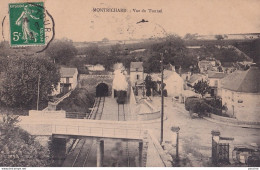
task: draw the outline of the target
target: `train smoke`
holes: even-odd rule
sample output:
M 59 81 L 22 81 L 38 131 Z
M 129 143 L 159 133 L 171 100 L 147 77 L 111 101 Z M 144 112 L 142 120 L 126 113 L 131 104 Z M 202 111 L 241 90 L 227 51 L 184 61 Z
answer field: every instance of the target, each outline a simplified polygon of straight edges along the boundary
M 114 75 L 113 85 L 113 89 L 117 90 L 118 91 L 122 90 L 125 91 L 126 91 L 128 87 L 128 82 L 127 84 L 126 78 L 121 72 L 121 70 L 115 70 L 114 73 L 115 77 Z

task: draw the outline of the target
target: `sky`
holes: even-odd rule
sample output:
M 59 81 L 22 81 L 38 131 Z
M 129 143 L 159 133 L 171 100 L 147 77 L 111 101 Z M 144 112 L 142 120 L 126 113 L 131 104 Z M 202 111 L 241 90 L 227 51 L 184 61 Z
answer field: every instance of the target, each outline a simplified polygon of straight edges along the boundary
M 77 41 L 96 41 L 101 40 L 106 37 L 110 40 L 120 40 L 159 37 L 169 34 L 176 34 L 183 36 L 187 33 L 197 33 L 201 35 L 218 34 L 254 33 L 260 33 L 260 0 L 42 0 L 45 4 L 45 7 L 52 16 L 55 23 L 55 38 L 61 38 L 65 37 Z M 4 16 L 8 16 L 8 3 L 13 2 L 30 1 L 28 0 L 0 0 L 0 16 L 1 22 Z M 93 12 L 93 8 L 122 8 L 128 11 L 124 13 L 116 12 Z M 147 9 L 160 10 L 163 12 L 157 13 L 150 13 Z M 141 12 L 137 13 L 132 9 L 146 10 L 146 12 Z M 138 24 L 136 23 L 142 19 L 149 21 Z M 30 0 L 38 2 L 41 0 Z M 3 38 L 0 35 L 0 42 Z M 6 21 L 4 24 L 9 26 Z

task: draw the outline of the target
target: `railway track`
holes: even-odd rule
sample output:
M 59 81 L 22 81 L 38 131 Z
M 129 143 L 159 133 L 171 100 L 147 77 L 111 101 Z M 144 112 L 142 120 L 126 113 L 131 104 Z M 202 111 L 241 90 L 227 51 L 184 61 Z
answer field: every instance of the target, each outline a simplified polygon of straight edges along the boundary
M 63 164 L 64 167 L 95 167 L 96 165 L 96 143 L 95 139 L 89 138 L 85 138 L 77 140 L 77 143 L 72 151 L 66 158 L 66 159 Z M 97 120 L 101 120 L 103 111 L 105 101 L 105 97 L 97 97 L 94 104 L 93 109 L 89 115 L 88 115 L 87 119 Z M 131 154 L 129 148 L 131 148 L 130 143 L 126 140 L 122 141 L 123 145 L 124 159 L 123 157 L 124 161 L 123 166 L 132 167 L 130 166 L 135 166 L 135 164 L 132 159 L 131 161 L 130 159 L 133 154 Z M 123 105 L 119 106 L 118 104 L 118 121 L 126 121 L 126 117 L 125 106 Z
M 120 111 L 121 110 L 122 110 L 122 113 L 121 112 L 122 117 L 122 121 L 126 121 L 126 116 L 124 104 L 121 104 L 118 104 L 118 121 L 120 121 Z M 132 166 L 130 164 L 130 158 L 129 145 L 128 141 L 125 141 L 125 145 L 126 143 L 125 147 L 125 151 L 127 159 L 127 167 L 128 167 Z M 120 105 L 122 106 L 121 108 L 123 108 L 121 109 L 120 108 L 120 106 Z
M 89 165 L 88 161 L 95 145 L 96 145 L 94 139 L 90 138 L 80 139 L 76 142 L 78 142 L 73 150 L 66 158 L 63 164 L 63 167 L 79 167 L 94 166 L 90 164 Z M 105 101 L 105 97 L 97 97 L 94 104 L 93 109 L 87 118 L 90 119 L 96 120 L 100 120 L 102 116 Z
M 118 105 L 118 121 L 126 121 L 126 117 L 124 104 L 119 104 Z M 121 105 L 121 107 L 119 106 Z
M 93 110 L 91 112 L 88 117 L 88 119 L 99 120 L 100 120 L 102 115 L 105 101 L 105 97 L 97 97 L 95 100 L 94 107 L 93 105 Z

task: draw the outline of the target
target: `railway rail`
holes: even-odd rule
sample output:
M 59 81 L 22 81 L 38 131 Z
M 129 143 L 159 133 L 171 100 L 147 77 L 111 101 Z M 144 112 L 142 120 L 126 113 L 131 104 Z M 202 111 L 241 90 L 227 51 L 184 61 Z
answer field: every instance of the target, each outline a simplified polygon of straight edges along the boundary
M 69 154 L 63 164 L 63 166 L 68 167 L 68 166 L 77 167 L 84 167 L 88 166 L 88 160 L 92 152 L 95 145 L 95 143 L 94 139 L 90 138 L 84 139 L 82 139 L 78 140 L 76 145 L 72 152 Z M 96 97 L 93 109 L 89 115 L 88 115 L 87 119 L 100 120 L 102 116 L 105 101 L 105 97 Z
M 95 139 L 89 138 L 84 138 L 86 139 L 81 139 L 77 140 L 77 143 L 71 153 L 69 154 L 64 162 L 63 166 L 70 167 L 92 167 L 96 166 L 96 159 L 95 154 L 96 156 L 96 151 L 95 149 L 96 143 Z M 86 119 L 99 120 L 103 117 L 102 116 L 105 101 L 105 97 L 97 97 L 94 104 L 93 108 L 91 112 Z M 128 148 L 131 148 L 130 143 L 126 140 L 123 141 L 123 143 L 124 161 L 123 166 L 132 167 L 130 166 L 135 166 L 135 163 L 130 158 L 134 155 L 130 153 L 130 149 Z M 125 107 L 123 104 L 119 104 L 121 105 L 118 105 L 118 121 L 126 121 L 126 112 Z M 116 163 L 115 166 L 120 166 L 120 164 Z
M 118 105 L 118 121 L 120 121 L 120 110 L 123 112 L 121 112 L 122 116 L 122 121 L 126 121 L 126 114 L 124 104 L 119 104 Z M 126 141 L 125 150 L 127 158 L 127 167 L 130 167 L 130 158 L 129 145 L 128 141 Z M 121 108 L 123 109 L 120 109 L 120 105 L 123 106 Z

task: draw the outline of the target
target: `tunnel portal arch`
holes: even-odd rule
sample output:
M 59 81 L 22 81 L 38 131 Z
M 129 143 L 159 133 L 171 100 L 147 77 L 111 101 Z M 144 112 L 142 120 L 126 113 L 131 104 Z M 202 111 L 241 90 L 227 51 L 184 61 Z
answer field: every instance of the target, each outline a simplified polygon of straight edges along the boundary
M 108 89 L 108 85 L 105 83 L 99 83 L 96 87 L 96 97 L 99 97 L 108 96 L 109 90 Z

